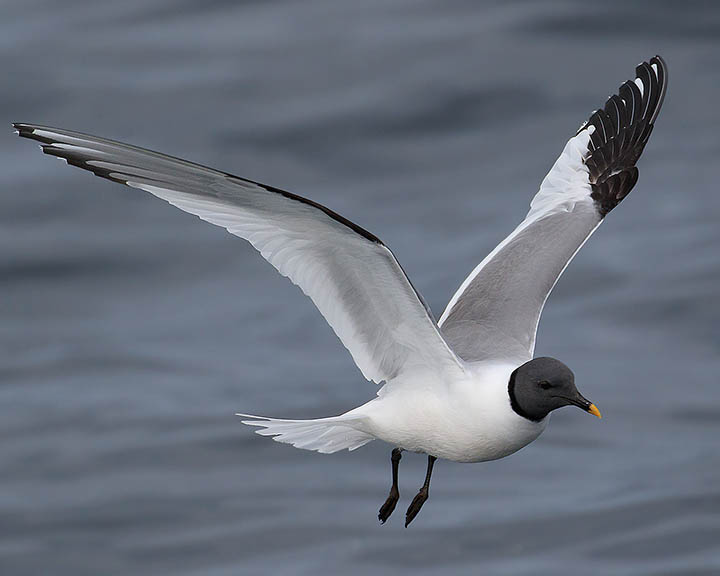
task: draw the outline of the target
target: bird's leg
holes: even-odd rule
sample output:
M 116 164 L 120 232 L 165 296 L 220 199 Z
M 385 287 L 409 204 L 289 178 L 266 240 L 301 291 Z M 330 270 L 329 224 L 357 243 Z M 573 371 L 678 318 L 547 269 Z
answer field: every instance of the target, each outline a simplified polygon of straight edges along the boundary
M 402 449 L 398 448 L 394 448 L 391 456 L 392 470 L 392 485 L 388 496 L 386 500 L 379 510 L 378 519 L 384 524 L 394 510 L 399 498 L 398 479 L 398 473 L 399 463 L 401 459 L 401 455 Z
M 429 495 L 429 488 L 432 472 L 436 457 L 428 455 L 428 463 L 426 477 L 424 483 L 410 505 L 406 513 L 405 528 L 409 525 L 419 512 Z

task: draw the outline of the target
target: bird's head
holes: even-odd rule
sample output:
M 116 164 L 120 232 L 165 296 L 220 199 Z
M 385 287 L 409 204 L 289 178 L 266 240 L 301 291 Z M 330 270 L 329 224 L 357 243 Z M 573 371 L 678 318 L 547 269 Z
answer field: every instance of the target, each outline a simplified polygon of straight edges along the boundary
M 589 413 L 601 418 L 600 412 L 595 405 L 582 396 L 577 390 L 573 372 L 563 363 L 553 358 L 540 356 L 518 367 L 511 375 L 508 389 L 513 410 L 520 415 L 534 421 L 540 421 L 552 411 L 563 406 L 574 405 Z

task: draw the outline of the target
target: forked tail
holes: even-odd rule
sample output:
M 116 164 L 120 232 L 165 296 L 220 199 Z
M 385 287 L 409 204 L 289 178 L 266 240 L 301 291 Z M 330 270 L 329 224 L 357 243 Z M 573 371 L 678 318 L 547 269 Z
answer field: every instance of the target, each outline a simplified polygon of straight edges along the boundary
M 358 420 L 346 415 L 312 420 L 297 420 L 277 419 L 240 413 L 236 415 L 245 418 L 241 421 L 247 425 L 260 427 L 255 433 L 265 436 L 272 436 L 275 441 L 290 444 L 298 448 L 317 451 L 321 453 L 333 453 L 343 449 L 354 450 L 374 440 L 373 436 L 356 428 Z

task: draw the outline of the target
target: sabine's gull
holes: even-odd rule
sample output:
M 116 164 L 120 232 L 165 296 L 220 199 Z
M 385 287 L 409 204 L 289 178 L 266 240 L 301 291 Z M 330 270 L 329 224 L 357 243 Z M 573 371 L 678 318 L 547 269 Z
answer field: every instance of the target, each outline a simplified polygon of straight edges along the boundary
M 257 432 L 296 447 L 326 453 L 356 449 L 377 438 L 392 445 L 392 488 L 378 515 L 384 524 L 398 502 L 398 465 L 404 450 L 428 455 L 426 479 L 406 512 L 405 527 L 413 520 L 428 497 L 431 474 L 437 457 L 460 462 L 480 462 L 506 457 L 538 438 L 547 425 L 551 411 L 571 404 L 599 417 L 601 412 L 576 389 L 573 372 L 559 360 L 547 357 L 533 358 L 538 322 L 547 297 L 569 262 L 610 212 L 624 199 L 639 179 L 636 164 L 648 140 L 665 95 L 668 78 L 666 64 L 658 55 L 636 67 L 636 78 L 623 83 L 602 109 L 596 110 L 568 142 L 532 200 L 527 217 L 466 277 L 437 322 L 388 247 L 376 236 L 324 206 L 294 194 L 190 162 L 129 145 L 76 132 L 25 123 L 13 124 L 19 135 L 40 142 L 43 151 L 104 178 L 146 191 L 177 207 L 249 241 L 265 259 L 309 296 L 348 350 L 364 377 L 382 386 L 372 400 L 339 416 L 307 420 L 290 420 L 240 414 L 245 424 L 258 427 Z

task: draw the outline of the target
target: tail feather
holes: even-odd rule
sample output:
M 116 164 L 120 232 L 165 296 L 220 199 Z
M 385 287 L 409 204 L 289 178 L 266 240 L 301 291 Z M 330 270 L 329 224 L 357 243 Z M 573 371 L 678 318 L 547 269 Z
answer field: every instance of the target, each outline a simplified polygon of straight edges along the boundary
M 239 413 L 236 415 L 243 418 L 242 423 L 251 426 L 255 426 L 261 428 L 255 433 L 265 436 L 271 436 L 276 441 L 289 444 L 301 449 L 312 450 L 322 453 L 332 453 L 345 449 L 352 451 L 372 441 L 374 437 L 369 434 L 358 429 L 356 420 L 342 416 L 310 420 L 296 420 L 278 419 Z

